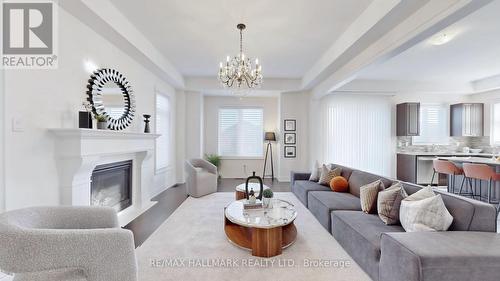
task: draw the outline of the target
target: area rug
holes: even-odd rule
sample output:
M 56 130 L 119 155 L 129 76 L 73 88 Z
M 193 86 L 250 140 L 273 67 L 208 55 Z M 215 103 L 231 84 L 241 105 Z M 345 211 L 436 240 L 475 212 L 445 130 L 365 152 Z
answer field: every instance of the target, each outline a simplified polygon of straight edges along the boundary
M 250 252 L 233 245 L 227 240 L 223 227 L 224 220 L 223 213 L 224 207 L 234 200 L 234 193 L 228 192 L 219 192 L 200 198 L 188 198 L 137 250 L 137 255 L 139 267 L 139 280 L 144 281 L 175 280 L 236 280 L 240 281 L 253 280 L 271 280 L 275 281 L 310 280 L 316 281 L 327 280 L 346 280 L 353 281 L 371 280 L 315 218 L 296 198 L 292 193 L 275 193 L 275 197 L 288 201 L 295 205 L 298 213 L 295 223 L 298 232 L 297 239 L 294 244 L 284 250 L 281 255 L 271 258 L 261 258 L 252 256 Z

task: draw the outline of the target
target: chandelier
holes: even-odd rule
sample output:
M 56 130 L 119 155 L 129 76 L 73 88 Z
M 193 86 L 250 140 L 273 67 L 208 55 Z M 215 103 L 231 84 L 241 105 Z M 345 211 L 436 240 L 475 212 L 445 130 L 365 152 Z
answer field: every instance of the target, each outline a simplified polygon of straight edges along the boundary
M 232 88 L 233 86 L 239 90 L 245 88 L 251 89 L 259 87 L 262 82 L 262 68 L 257 59 L 255 59 L 255 66 L 252 70 L 252 63 L 250 58 L 245 57 L 243 50 L 243 42 L 242 31 L 246 28 L 245 24 L 240 23 L 237 26 L 240 32 L 240 50 L 239 55 L 233 57 L 227 56 L 226 62 L 224 65 L 221 61 L 219 68 L 218 78 L 224 87 L 228 88 Z

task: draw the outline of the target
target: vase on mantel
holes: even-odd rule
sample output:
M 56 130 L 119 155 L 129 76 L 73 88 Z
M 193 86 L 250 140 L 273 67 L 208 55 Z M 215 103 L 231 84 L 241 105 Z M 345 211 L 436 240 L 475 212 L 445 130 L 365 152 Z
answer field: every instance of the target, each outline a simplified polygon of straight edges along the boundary
M 97 129 L 104 130 L 108 129 L 107 128 L 107 122 L 103 121 L 105 122 L 97 122 Z
M 144 119 L 145 126 L 144 131 L 144 133 L 150 133 L 150 123 L 149 125 L 150 121 L 149 119 L 151 116 L 152 115 L 146 114 L 143 115 Z

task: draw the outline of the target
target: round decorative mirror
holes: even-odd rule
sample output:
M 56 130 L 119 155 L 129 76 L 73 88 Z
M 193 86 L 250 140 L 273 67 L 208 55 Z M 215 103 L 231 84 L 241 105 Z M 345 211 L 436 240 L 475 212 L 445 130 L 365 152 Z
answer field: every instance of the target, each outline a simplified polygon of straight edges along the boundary
M 135 100 L 131 86 L 125 77 L 120 73 L 113 69 L 103 68 L 94 72 L 88 82 L 87 89 L 87 100 L 92 104 L 92 110 L 95 115 L 102 115 L 106 116 L 109 130 L 122 130 L 128 127 L 133 121 L 135 114 Z

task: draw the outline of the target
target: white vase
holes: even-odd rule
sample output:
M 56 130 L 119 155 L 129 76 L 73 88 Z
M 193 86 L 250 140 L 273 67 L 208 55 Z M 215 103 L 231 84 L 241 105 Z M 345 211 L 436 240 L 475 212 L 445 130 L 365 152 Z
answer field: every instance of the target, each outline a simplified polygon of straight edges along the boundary
M 107 128 L 107 122 L 97 122 L 97 129 L 106 130 Z
M 263 202 L 263 206 L 264 208 L 268 208 L 270 204 L 271 198 L 262 197 L 264 198 L 262 198 Z

